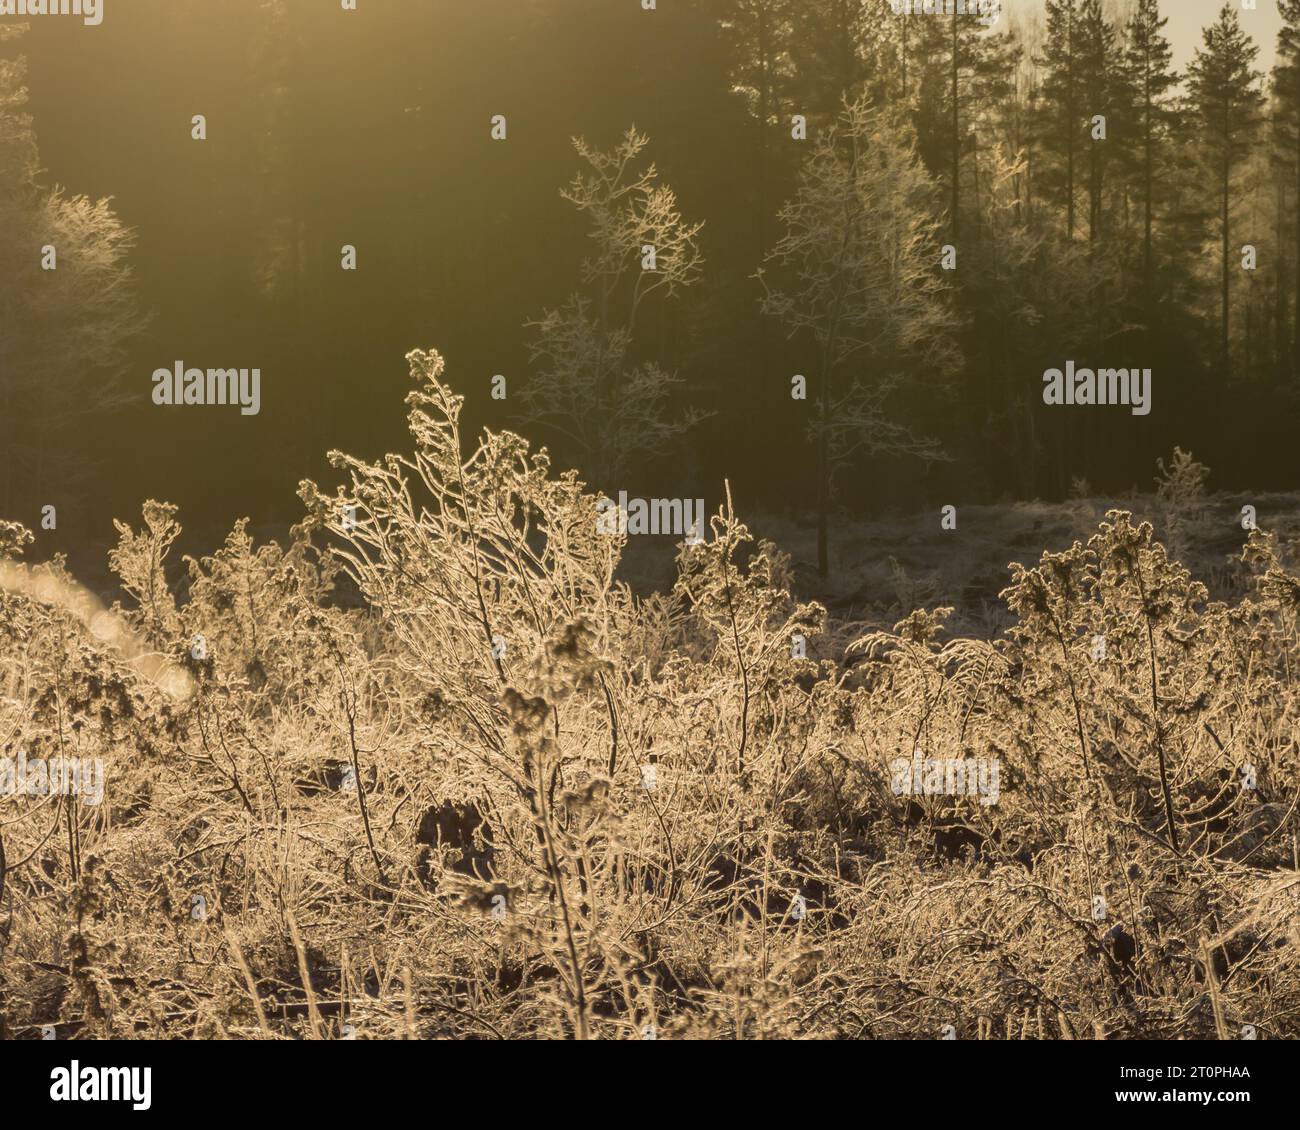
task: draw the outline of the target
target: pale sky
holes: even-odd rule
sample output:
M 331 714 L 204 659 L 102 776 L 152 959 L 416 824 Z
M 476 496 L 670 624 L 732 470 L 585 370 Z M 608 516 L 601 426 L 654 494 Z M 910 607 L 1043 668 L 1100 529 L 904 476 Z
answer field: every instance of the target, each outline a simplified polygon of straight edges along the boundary
M 1162 0 L 1161 9 L 1168 22 L 1165 31 L 1173 49 L 1176 67 L 1181 71 L 1190 60 L 1195 49 L 1202 44 L 1202 29 L 1214 21 L 1226 0 Z M 1255 10 L 1248 10 L 1246 6 L 1252 0 L 1228 0 L 1238 10 L 1242 26 L 1260 46 L 1260 52 L 1255 65 L 1267 74 L 1274 62 L 1276 34 L 1280 25 L 1276 0 L 1255 0 Z M 1043 13 L 1046 0 L 1003 0 L 1005 11 L 1013 17 L 1021 13 Z M 1109 0 L 1108 7 L 1114 11 L 1122 12 L 1132 8 L 1131 0 Z

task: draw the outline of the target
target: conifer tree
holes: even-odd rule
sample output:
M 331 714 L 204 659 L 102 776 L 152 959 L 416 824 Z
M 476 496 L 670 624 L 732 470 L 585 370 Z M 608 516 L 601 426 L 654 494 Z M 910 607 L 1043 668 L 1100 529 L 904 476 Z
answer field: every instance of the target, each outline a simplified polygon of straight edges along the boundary
M 1106 155 L 1110 146 L 1110 125 L 1116 117 L 1118 86 L 1114 76 L 1119 69 L 1114 30 L 1105 17 L 1100 0 L 1083 0 L 1078 19 L 1078 42 L 1084 117 L 1086 124 L 1089 216 L 1088 221 L 1089 243 L 1095 243 L 1103 228 L 1106 166 Z M 1105 123 L 1105 136 L 1099 135 L 1100 119 Z
M 1283 22 L 1277 40 L 1277 60 L 1273 72 L 1273 91 L 1275 102 L 1275 136 L 1277 140 L 1277 155 L 1284 168 L 1289 168 L 1291 185 L 1294 189 L 1293 210 L 1300 201 L 1300 0 L 1279 0 L 1278 10 Z M 1300 379 L 1300 225 L 1292 214 L 1293 228 L 1294 311 L 1291 362 L 1291 373 L 1294 378 Z M 1286 190 L 1279 184 L 1279 193 Z
M 973 9 L 960 13 L 955 10 L 941 18 L 917 19 L 919 94 L 915 117 L 919 148 L 932 174 L 946 182 L 950 240 L 956 241 L 962 234 L 963 214 L 972 213 L 977 220 L 980 213 L 977 201 L 980 153 L 987 145 L 985 119 L 1009 97 L 1019 49 L 1013 37 L 989 33 L 986 19 Z
M 1048 160 L 1048 167 L 1039 180 L 1050 196 L 1064 207 L 1066 239 L 1073 240 L 1076 226 L 1076 162 L 1083 132 L 1085 105 L 1079 62 L 1080 46 L 1080 0 L 1047 0 L 1045 45 L 1038 61 L 1045 71 L 1041 89 L 1043 121 L 1040 138 L 1040 149 Z
M 1142 273 L 1145 296 L 1151 301 L 1154 282 L 1154 239 L 1155 201 L 1161 174 L 1168 165 L 1172 133 L 1179 117 L 1174 99 L 1179 77 L 1172 67 L 1172 50 L 1162 31 L 1169 20 L 1160 13 L 1159 0 L 1140 0 L 1127 26 L 1123 60 L 1123 69 L 1129 125 L 1121 136 L 1131 147 L 1127 152 L 1137 171 L 1135 189 L 1141 202 L 1143 231 L 1142 244 Z
M 761 225 L 767 223 L 769 186 L 772 176 L 773 134 L 789 109 L 795 70 L 790 54 L 790 43 L 794 30 L 793 10 L 789 0 L 726 0 L 719 22 L 729 45 L 731 62 L 729 77 L 732 91 L 742 97 L 757 126 L 758 144 L 756 184 Z
M 1233 5 L 1225 4 L 1214 24 L 1204 30 L 1204 45 L 1198 49 L 1189 70 L 1189 93 L 1199 131 L 1199 151 L 1205 168 L 1213 173 L 1221 252 L 1220 303 L 1220 324 L 1221 382 L 1225 382 L 1231 377 L 1231 282 L 1234 260 L 1231 248 L 1232 209 L 1236 180 L 1258 135 L 1263 97 L 1256 84 L 1261 75 L 1253 67 L 1259 48 L 1243 31 Z

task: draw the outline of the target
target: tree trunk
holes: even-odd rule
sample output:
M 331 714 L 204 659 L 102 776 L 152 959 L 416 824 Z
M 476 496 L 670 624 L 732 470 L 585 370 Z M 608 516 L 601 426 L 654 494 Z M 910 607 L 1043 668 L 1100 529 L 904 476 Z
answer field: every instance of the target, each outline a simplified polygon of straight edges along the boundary
M 1151 81 L 1149 59 L 1145 77 L 1144 160 L 1144 288 L 1149 310 L 1153 300 L 1152 196 L 1153 192 L 1153 139 Z
M 1295 260 L 1296 282 L 1293 353 L 1293 378 L 1300 381 L 1300 216 L 1297 215 L 1295 233 Z M 1296 208 L 1300 210 L 1300 109 L 1298 109 L 1296 127 Z M 1297 81 L 1300 86 L 1300 66 L 1297 70 Z M 1300 107 L 1300 91 L 1298 91 L 1297 104 Z
M 1222 221 L 1221 344 L 1223 370 L 1220 382 L 1221 386 L 1226 385 L 1231 375 L 1230 346 L 1230 277 L 1229 256 L 1230 234 L 1230 189 L 1231 159 L 1230 154 L 1225 154 L 1222 173 Z M 1230 144 L 1230 135 L 1225 131 L 1225 142 Z
M 955 5 L 952 17 L 951 97 L 952 103 L 952 149 L 951 224 L 952 238 L 955 245 L 960 233 L 960 130 L 959 99 L 959 41 L 956 8 Z
M 1067 70 L 1066 124 L 1067 158 L 1067 239 L 1073 241 L 1075 226 L 1075 193 L 1074 160 L 1077 122 L 1074 73 L 1073 12 L 1072 7 L 1068 15 L 1067 30 L 1067 47 L 1069 62 Z

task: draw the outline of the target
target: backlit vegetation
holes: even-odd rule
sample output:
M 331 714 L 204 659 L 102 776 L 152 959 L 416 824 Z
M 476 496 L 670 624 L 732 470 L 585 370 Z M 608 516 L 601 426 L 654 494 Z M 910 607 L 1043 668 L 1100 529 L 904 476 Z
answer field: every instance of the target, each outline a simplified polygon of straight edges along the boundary
M 1215 602 L 1134 516 L 1113 510 L 1089 539 L 1011 570 L 1003 597 L 1015 623 L 993 641 L 950 636 L 944 608 L 917 609 L 888 632 L 842 623 L 792 596 L 788 559 L 722 506 L 703 545 L 682 548 L 672 591 L 640 598 L 615 576 L 624 536 L 597 534 L 596 494 L 511 433 L 465 437 L 437 354 L 411 353 L 410 453 L 373 464 L 336 453 L 337 487 L 302 486 L 307 515 L 286 546 L 254 544 L 241 524 L 210 558 L 175 559 L 175 508 L 151 501 L 112 556 L 125 593 L 112 621 L 76 602 L 61 566 L 16 566 L 25 531 L 4 526 L 0 557 L 10 559 L 0 600 L 0 753 L 103 758 L 108 778 L 102 806 L 41 797 L 0 800 L 0 1034 L 36 1038 L 47 1024 L 61 1037 L 407 1038 L 594 1037 L 936 1038 L 951 1024 L 960 1038 L 1237 1038 L 1246 1024 L 1268 1039 L 1300 1033 L 1300 881 L 1296 880 L 1300 578 L 1273 535 L 1251 533 L 1239 563 L 1244 596 Z M 1001 759 L 1000 803 L 893 796 L 888 762 L 924 755 Z

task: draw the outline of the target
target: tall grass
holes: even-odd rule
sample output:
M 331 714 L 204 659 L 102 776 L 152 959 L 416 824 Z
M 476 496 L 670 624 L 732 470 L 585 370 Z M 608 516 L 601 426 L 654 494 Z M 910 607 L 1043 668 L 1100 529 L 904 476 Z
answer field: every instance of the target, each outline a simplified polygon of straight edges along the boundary
M 117 635 L 92 632 L 61 565 L 18 566 L 25 530 L 4 526 L 5 587 L 0 599 L 0 740 L 4 755 L 103 757 L 109 770 L 103 806 L 44 796 L 0 800 L 0 1021 L 6 1035 L 227 1037 L 938 1038 L 949 1024 L 961 1038 L 1216 1038 L 1253 1026 L 1266 1039 L 1300 1032 L 1300 881 L 1296 877 L 1299 579 L 1271 534 L 1251 533 L 1240 562 L 1250 586 L 1234 604 L 1213 600 L 1140 521 L 1114 510 L 1087 541 L 1012 568 L 1004 597 L 1016 623 L 996 640 L 949 638 L 946 608 L 916 610 L 890 630 L 862 634 L 793 596 L 788 558 L 751 534 L 726 501 L 703 544 L 682 547 L 672 591 L 640 599 L 615 577 L 625 535 L 597 532 L 597 495 L 508 432 L 467 439 L 438 355 L 411 353 L 410 452 L 371 463 L 336 453 L 337 488 L 302 484 L 306 515 L 286 545 L 255 545 L 241 522 L 212 556 L 170 563 L 176 510 L 150 501 L 140 530 L 119 526 Z M 1000 759 L 1000 801 L 893 795 L 889 762 L 924 757 Z

